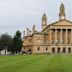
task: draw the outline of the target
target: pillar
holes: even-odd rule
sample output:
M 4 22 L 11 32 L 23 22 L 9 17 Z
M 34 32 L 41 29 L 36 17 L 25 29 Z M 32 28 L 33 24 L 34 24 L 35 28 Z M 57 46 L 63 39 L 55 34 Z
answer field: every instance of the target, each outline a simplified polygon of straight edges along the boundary
M 62 36 L 62 28 L 60 31 L 60 43 L 62 44 L 63 41 Z
M 57 29 L 55 29 L 55 43 L 57 43 Z
M 68 30 L 66 28 L 66 45 L 68 42 Z
M 52 42 L 52 30 L 50 28 L 50 45 Z
M 72 28 L 71 31 L 71 38 L 70 36 L 71 42 L 69 43 L 72 43 Z

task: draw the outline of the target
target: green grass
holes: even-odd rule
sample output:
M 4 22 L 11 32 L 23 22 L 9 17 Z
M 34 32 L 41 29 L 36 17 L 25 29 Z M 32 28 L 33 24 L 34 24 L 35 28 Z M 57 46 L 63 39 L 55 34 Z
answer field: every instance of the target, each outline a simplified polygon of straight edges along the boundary
M 72 55 L 24 55 L 26 56 L 23 55 L 21 56 L 0 56 L 0 72 L 72 72 Z

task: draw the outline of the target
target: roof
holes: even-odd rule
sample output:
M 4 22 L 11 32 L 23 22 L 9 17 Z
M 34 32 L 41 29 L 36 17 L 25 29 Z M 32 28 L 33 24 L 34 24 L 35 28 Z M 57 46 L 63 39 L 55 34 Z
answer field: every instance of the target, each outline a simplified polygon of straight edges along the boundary
M 50 24 L 45 28 L 42 30 L 42 32 L 47 28 L 55 24 L 60 22 L 65 21 L 69 23 L 72 23 L 71 21 L 64 19 L 62 20 L 60 20 Z

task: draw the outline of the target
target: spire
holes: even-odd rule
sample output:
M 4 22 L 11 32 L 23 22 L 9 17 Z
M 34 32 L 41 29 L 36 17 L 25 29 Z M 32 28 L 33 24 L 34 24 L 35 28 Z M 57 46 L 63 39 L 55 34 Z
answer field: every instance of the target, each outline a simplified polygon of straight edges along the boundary
M 59 13 L 60 20 L 66 19 L 65 18 L 65 8 L 63 2 L 60 7 L 60 15 Z
M 23 39 L 25 36 L 25 29 L 23 32 Z
M 33 25 L 33 29 L 32 27 L 33 30 L 33 34 L 35 31 L 35 25 Z
M 29 29 L 27 27 L 27 37 L 29 34 Z
M 42 17 L 42 20 L 47 19 L 47 17 L 45 13 L 44 13 Z

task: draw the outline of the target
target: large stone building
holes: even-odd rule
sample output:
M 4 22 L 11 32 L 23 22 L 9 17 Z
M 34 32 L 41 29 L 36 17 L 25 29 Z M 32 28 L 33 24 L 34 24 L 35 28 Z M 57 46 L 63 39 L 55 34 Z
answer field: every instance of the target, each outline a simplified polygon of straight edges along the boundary
M 34 24 L 33 28 L 31 32 L 28 28 L 27 30 L 27 34 L 25 37 L 25 30 L 24 33 L 23 45 L 22 52 L 26 53 L 30 53 L 34 54 L 39 53 L 71 53 L 72 51 L 72 22 L 66 19 L 65 8 L 63 4 L 61 4 L 60 9 L 59 17 L 59 21 L 55 22 L 51 24 L 47 25 L 48 24 L 47 21 L 47 17 L 45 13 L 43 14 L 42 19 L 42 23 L 41 28 L 42 26 L 42 31 L 40 32 L 36 31 L 35 26 Z

